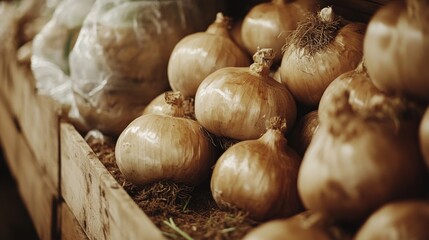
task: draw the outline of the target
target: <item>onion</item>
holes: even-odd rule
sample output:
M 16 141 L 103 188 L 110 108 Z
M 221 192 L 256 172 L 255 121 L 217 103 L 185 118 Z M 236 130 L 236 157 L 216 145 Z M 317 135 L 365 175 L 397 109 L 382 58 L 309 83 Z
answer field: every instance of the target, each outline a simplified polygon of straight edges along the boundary
M 274 55 L 272 49 L 261 49 L 253 56 L 255 63 L 248 68 L 229 67 L 220 69 L 210 75 L 202 82 L 197 91 L 195 98 L 195 114 L 198 122 L 206 128 L 210 132 L 220 137 L 224 137 L 241 140 L 254 139 L 258 138 L 266 131 L 265 122 L 270 118 L 278 116 L 286 119 L 288 125 L 286 131 L 293 126 L 296 116 L 296 107 L 294 99 L 286 87 L 269 76 L 270 68 Z
M 379 97 L 372 98 L 372 107 L 362 111 L 354 111 L 348 102 L 349 94 L 346 90 L 336 93 L 327 120 L 321 119 L 319 127 L 304 156 L 298 179 L 298 190 L 306 208 L 323 212 L 337 219 L 352 223 L 359 223 L 373 211 L 387 202 L 397 199 L 413 197 L 425 194 L 428 174 L 423 161 L 419 152 L 417 138 L 418 117 L 406 107 L 406 103 L 400 102 L 395 105 Z
M 243 19 L 242 31 L 241 31 L 243 42 L 249 54 L 256 52 L 258 47 L 265 48 L 272 48 L 277 54 L 274 62 L 280 62 L 282 58 L 281 54 L 281 47 L 285 44 L 285 40 L 290 33 L 295 30 L 299 22 L 304 19 L 307 13 L 317 11 L 317 0 L 299 0 L 295 1 L 291 0 L 273 0 L 268 3 L 260 3 L 252 8 Z
M 429 0 L 400 0 L 398 1 L 392 1 L 387 4 L 376 13 L 370 21 L 368 27 L 364 42 L 364 53 L 367 62 L 368 72 L 377 88 L 387 92 L 405 94 L 429 102 L 429 69 L 427 66 L 427 58 L 429 51 Z
M 393 102 L 397 97 L 392 96 L 390 97 L 382 92 L 372 83 L 365 66 L 364 61 L 362 61 L 355 69 L 342 74 L 336 78 L 333 82 L 328 85 L 321 98 L 318 109 L 321 118 L 327 118 L 327 111 L 333 103 L 333 95 L 340 91 L 345 90 L 349 91 L 349 97 L 348 102 L 354 109 L 359 110 L 363 110 L 369 107 L 371 100 L 375 96 L 385 96 L 387 100 L 391 99 Z
M 216 163 L 211 180 L 211 190 L 215 201 L 222 208 L 237 208 L 248 212 L 251 218 L 258 220 L 264 220 L 276 217 L 286 217 L 301 211 L 301 203 L 298 195 L 296 183 L 299 166 L 301 160 L 297 153 L 287 146 L 287 141 L 284 137 L 282 132 L 285 127 L 278 118 L 274 118 L 272 125 L 260 139 L 242 141 L 231 146 L 223 153 Z
M 327 216 L 320 213 L 321 212 L 306 211 L 286 219 L 271 220 L 255 228 L 244 236 L 243 240 L 258 240 L 262 239 L 267 240 L 280 240 L 284 239 L 305 240 L 311 239 L 324 240 L 342 240 L 351 239 L 348 233 L 336 225 L 338 224 Z
M 319 126 L 319 119 L 317 110 L 313 110 L 298 119 L 293 129 L 288 137 L 289 139 L 289 144 L 300 156 L 304 156 L 305 153 L 313 137 Z
M 152 114 L 163 114 L 168 113 L 171 106 L 172 105 L 165 101 L 167 95 L 174 94 L 181 94 L 180 92 L 166 91 L 155 98 L 146 106 L 142 114 L 142 115 L 154 113 Z M 194 99 L 190 97 L 183 99 L 182 106 L 184 112 L 184 116 L 193 119 L 195 119 L 194 112 Z
M 161 115 L 155 114 L 149 114 L 138 117 L 132 122 L 128 126 L 121 134 L 118 139 L 115 150 L 115 154 L 118 167 L 128 181 L 138 185 L 143 185 L 158 181 L 165 180 L 188 185 L 193 186 L 197 185 L 210 176 L 210 169 L 214 164 L 216 156 L 216 151 L 206 133 L 203 129 L 196 121 L 183 117 L 182 99 L 180 94 L 166 94 L 166 101 L 171 104 L 170 112 Z
M 187 36 L 178 42 L 171 54 L 168 64 L 168 76 L 170 85 L 173 90 L 182 92 L 183 96 L 194 97 L 197 89 L 200 84 L 208 75 L 217 70 L 224 67 L 240 67 L 249 65 L 250 60 L 246 53 L 234 42 L 229 34 L 230 19 L 224 17 L 222 13 L 218 13 L 215 22 L 210 25 L 206 32 L 199 32 Z
M 297 29 L 290 37 L 284 48 L 284 53 L 280 68 L 282 81 L 288 88 L 295 97 L 297 101 L 305 105 L 316 106 L 319 102 L 323 93 L 329 84 L 337 77 L 343 73 L 355 69 L 362 59 L 363 53 L 363 43 L 364 33 L 366 25 L 359 23 L 350 23 L 344 26 L 339 17 L 335 17 L 331 7 L 325 7 L 316 15 L 311 15 L 304 21 L 300 23 Z
M 419 136 L 420 148 L 427 165 L 429 168 L 429 105 L 426 109 L 426 110 L 421 121 L 419 131 Z
M 247 53 L 247 52 L 244 45 L 243 39 L 241 33 L 241 32 L 243 21 L 242 19 L 239 20 L 234 22 L 233 26 L 232 24 L 232 28 L 230 31 L 231 37 L 236 44 L 245 52 Z
M 429 219 L 429 202 L 421 200 L 408 200 L 404 201 L 393 202 L 385 205 L 372 214 L 358 231 L 355 238 L 357 240 L 374 240 L 383 239 L 396 240 L 405 239 L 424 240 L 429 239 L 429 231 L 428 227 Z

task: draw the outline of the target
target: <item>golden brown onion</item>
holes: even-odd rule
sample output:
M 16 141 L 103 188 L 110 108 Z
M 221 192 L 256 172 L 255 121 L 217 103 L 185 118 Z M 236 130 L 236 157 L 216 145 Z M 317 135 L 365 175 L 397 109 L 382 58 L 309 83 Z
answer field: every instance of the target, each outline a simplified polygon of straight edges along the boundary
M 189 35 L 184 38 L 177 43 L 172 52 L 168 64 L 168 76 L 170 85 L 173 90 L 182 92 L 183 96 L 194 97 L 199 85 L 208 75 L 217 70 L 224 67 L 241 67 L 248 66 L 250 62 L 250 58 L 232 39 L 229 33 L 230 19 L 224 17 L 222 13 L 218 13 L 215 21 L 208 28 L 205 32 L 200 32 Z
M 364 53 L 367 64 L 368 72 L 377 88 L 387 92 L 405 94 L 424 100 L 429 103 L 429 70 L 427 63 L 429 48 L 429 1 L 425 0 L 398 0 L 390 2 L 378 11 L 370 21 L 368 27 L 364 42 Z
M 328 7 L 323 9 L 316 15 L 309 16 L 306 20 L 300 23 L 297 29 L 290 37 L 284 48 L 284 53 L 280 68 L 282 81 L 288 88 L 295 97 L 297 101 L 305 105 L 316 106 L 319 102 L 323 93 L 329 84 L 337 77 L 343 73 L 355 69 L 357 65 L 361 62 L 363 54 L 363 41 L 366 24 L 358 23 L 350 23 L 344 26 L 339 18 L 334 15 L 332 8 Z
M 325 122 L 321 119 L 319 127 L 303 159 L 298 178 L 298 189 L 304 204 L 307 208 L 323 212 L 335 218 L 348 222 L 356 223 L 361 221 L 377 208 L 392 200 L 413 197 L 424 194 L 427 182 L 428 173 L 418 148 L 417 127 L 419 118 L 406 110 L 402 109 L 402 102 L 396 106 L 380 98 L 373 98 L 372 107 L 362 111 L 354 111 L 348 102 L 348 92 L 340 91 L 332 101 L 336 103 L 330 107 L 328 117 Z
M 142 114 L 142 115 L 154 113 L 152 114 L 163 114 L 168 113 L 169 109 L 171 108 L 171 104 L 170 104 L 165 100 L 167 95 L 172 94 L 181 94 L 180 92 L 166 91 L 155 98 L 146 106 Z M 184 116 L 193 119 L 195 119 L 194 112 L 194 99 L 190 97 L 183 99 L 182 106 L 184 112 Z
M 351 239 L 350 235 L 340 228 L 334 220 L 319 212 L 310 211 L 306 211 L 286 219 L 271 220 L 255 228 L 244 236 L 243 240 L 282 240 L 286 239 L 301 240 L 317 239 L 318 240 L 344 240 Z
M 284 137 L 279 125 L 273 125 L 263 136 L 256 140 L 248 140 L 237 143 L 228 148 L 221 156 L 216 163 L 211 180 L 211 190 L 215 201 L 222 208 L 234 208 L 243 210 L 248 212 L 252 218 L 259 220 L 264 220 L 276 217 L 287 217 L 300 211 L 302 206 L 297 191 L 296 180 L 301 159 L 296 152 L 287 146 L 287 141 Z
M 428 106 L 424 114 L 420 124 L 419 134 L 420 148 L 427 165 L 429 168 L 429 106 Z
M 369 107 L 370 101 L 374 96 L 378 95 L 388 97 L 385 93 L 381 92 L 372 82 L 367 72 L 366 67 L 363 61 L 355 69 L 342 74 L 336 78 L 333 82 L 328 85 L 321 98 L 318 109 L 321 118 L 326 118 L 327 111 L 333 103 L 333 95 L 340 91 L 345 90 L 349 91 L 349 97 L 348 101 L 351 106 L 355 109 L 359 110 L 363 110 Z M 392 101 L 394 98 L 392 96 Z
M 296 107 L 294 99 L 286 87 L 269 76 L 269 72 L 273 57 L 273 53 L 272 49 L 261 49 L 254 56 L 255 63 L 248 68 L 229 67 L 220 69 L 208 76 L 201 84 L 195 96 L 195 114 L 199 123 L 212 133 L 218 136 L 241 140 L 254 139 L 259 138 L 266 130 L 265 121 L 273 117 L 279 116 L 286 119 L 289 129 L 293 126 L 296 116 Z
M 377 240 L 381 239 L 398 240 L 404 239 L 423 240 L 429 239 L 429 230 L 428 226 L 429 222 L 429 202 L 426 200 L 408 200 L 404 201 L 393 202 L 385 205 L 371 215 L 357 233 L 355 239 L 358 240 Z
M 289 140 L 289 145 L 302 157 L 303 157 L 313 137 L 319 126 L 319 119 L 317 110 L 313 110 L 305 115 L 298 119 L 288 138 Z
M 305 18 L 306 14 L 317 11 L 317 0 L 298 0 L 294 1 L 288 0 L 272 0 L 271 2 L 258 4 L 251 9 L 244 18 L 241 32 L 242 36 L 243 42 L 249 54 L 256 52 L 258 47 L 265 48 L 273 48 L 277 55 L 276 54 L 275 62 L 279 62 L 282 58 L 281 51 L 282 46 L 285 44 L 285 40 L 290 33 L 295 30 L 299 22 Z
M 155 114 L 149 114 L 141 116 L 134 120 L 121 134 L 118 139 L 115 150 L 115 154 L 118 167 L 128 181 L 138 185 L 143 185 L 157 181 L 166 180 L 193 186 L 197 185 L 210 176 L 210 169 L 215 162 L 216 152 L 211 142 L 203 128 L 195 121 L 187 118 L 183 118 L 183 112 L 180 95 L 171 94 L 167 100 L 171 105 L 170 112 L 161 115 Z

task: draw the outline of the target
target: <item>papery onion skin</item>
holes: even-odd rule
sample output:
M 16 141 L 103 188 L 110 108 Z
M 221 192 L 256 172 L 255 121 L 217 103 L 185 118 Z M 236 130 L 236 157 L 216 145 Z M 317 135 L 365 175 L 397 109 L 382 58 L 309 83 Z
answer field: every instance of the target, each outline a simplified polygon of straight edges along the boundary
M 241 33 L 244 45 L 250 55 L 256 52 L 258 47 L 265 48 L 273 48 L 277 54 L 274 62 L 280 62 L 282 58 L 281 49 L 284 44 L 287 37 L 292 31 L 296 29 L 298 22 L 304 19 L 306 14 L 317 10 L 317 0 L 300 0 L 294 1 L 274 0 L 267 3 L 261 3 L 253 7 L 246 15 L 243 20 L 242 31 Z
M 420 124 L 419 132 L 419 136 L 420 148 L 424 158 L 429 169 L 429 106 L 428 106 L 424 114 Z
M 128 181 L 138 185 L 143 185 L 162 180 L 168 180 L 193 186 L 197 185 L 210 176 L 210 169 L 214 163 L 216 155 L 215 150 L 202 127 L 196 121 L 180 117 L 175 117 L 166 115 L 148 114 L 139 117 L 132 122 L 122 133 L 119 137 L 116 145 L 115 152 L 117 164 L 120 170 Z
M 357 65 L 361 62 L 363 55 L 363 41 L 366 25 L 361 23 L 349 23 L 340 29 L 335 37 L 327 45 L 310 54 L 306 49 L 293 44 L 287 45 L 284 51 L 283 57 L 280 68 L 282 81 L 288 88 L 298 102 L 308 106 L 317 106 L 325 90 L 332 81 L 341 74 L 349 71 L 355 69 Z
M 174 94 L 174 91 L 167 91 L 163 93 L 162 93 L 153 99 L 144 109 L 142 113 L 142 115 L 151 114 L 165 114 L 169 112 L 171 107 L 172 106 L 165 101 L 166 94 Z M 184 116 L 193 119 L 195 119 L 194 112 L 194 99 L 191 97 L 189 97 L 185 99 L 181 99 L 183 100 L 182 105 Z M 180 93 L 181 95 L 180 91 L 175 93 Z
M 289 141 L 289 145 L 302 157 L 303 157 L 313 137 L 319 126 L 319 118 L 317 109 L 306 114 L 298 119 L 293 129 L 288 137 Z
M 415 120 L 399 120 L 399 122 L 379 119 L 374 115 L 362 116 L 352 111 L 348 102 L 347 107 L 337 109 L 339 116 L 331 116 L 329 121 L 321 121 L 318 129 L 303 159 L 298 178 L 298 186 L 299 192 L 305 206 L 309 209 L 321 211 L 337 219 L 350 223 L 358 223 L 362 221 L 373 211 L 387 202 L 397 199 L 419 196 L 424 194 L 427 177 L 427 170 L 419 152 L 417 138 L 417 125 Z M 349 96 L 345 96 L 340 102 L 346 102 Z
M 326 118 L 327 113 L 327 109 L 333 104 L 333 95 L 340 91 L 345 90 L 349 91 L 349 104 L 355 109 L 363 109 L 367 108 L 372 98 L 377 95 L 382 95 L 388 97 L 385 93 L 380 91 L 372 82 L 366 70 L 366 68 L 363 62 L 360 63 L 356 69 L 344 73 L 339 76 L 332 82 L 328 86 L 324 92 L 321 98 L 318 108 L 319 112 L 319 116 L 322 118 Z
M 213 197 L 218 205 L 222 208 L 237 208 L 249 212 L 251 218 L 258 220 L 264 220 L 279 217 L 288 217 L 302 210 L 302 206 L 298 194 L 296 187 L 296 180 L 300 163 L 300 158 L 297 153 L 287 146 L 287 142 L 281 132 L 270 128 L 262 137 L 257 140 L 252 140 L 242 141 L 228 148 L 221 156 L 216 163 L 211 180 L 211 189 Z
M 179 41 L 175 46 L 168 62 L 168 72 L 169 84 L 174 91 L 180 91 L 186 97 L 194 97 L 199 85 L 208 75 L 217 70 L 224 67 L 242 67 L 250 65 L 250 57 L 234 42 L 229 33 L 229 24 L 226 18 L 218 15 L 216 21 L 210 25 L 206 32 L 200 32 L 189 35 Z
M 249 68 L 233 68 L 232 67 L 218 70 L 207 77 L 201 84 L 197 92 L 195 99 L 195 114 L 198 122 L 206 128 L 210 132 L 218 136 L 231 138 L 240 140 L 255 139 L 259 138 L 266 130 L 264 122 L 272 117 L 279 116 L 286 119 L 288 127 L 286 131 L 293 126 L 296 118 L 296 106 L 293 97 L 286 87 L 276 81 L 267 75 L 265 76 L 259 75 L 249 70 Z
M 429 202 L 424 200 L 408 200 L 404 201 L 393 202 L 385 205 L 372 214 L 365 222 L 363 226 L 358 231 L 355 238 L 357 240 L 374 240 L 383 239 L 396 240 L 405 239 L 424 240 L 429 239 L 429 230 L 428 226 L 429 220 Z
M 283 239 L 306 240 L 312 239 L 323 240 L 343 240 L 352 239 L 346 232 L 336 225 L 334 221 L 327 216 L 325 216 L 319 212 L 306 211 L 286 219 L 280 219 L 269 221 L 258 226 L 244 236 L 243 240 L 285 240 Z
M 405 94 L 429 102 L 429 69 L 427 66 L 427 61 L 429 50 L 429 13 L 428 9 L 429 5 L 428 1 L 414 0 L 403 1 L 391 1 L 378 11 L 369 22 L 364 44 L 364 54 L 366 58 L 368 71 L 375 85 L 382 91 L 399 94 Z M 414 9 L 414 13 L 409 9 L 413 3 L 417 3 L 417 9 Z

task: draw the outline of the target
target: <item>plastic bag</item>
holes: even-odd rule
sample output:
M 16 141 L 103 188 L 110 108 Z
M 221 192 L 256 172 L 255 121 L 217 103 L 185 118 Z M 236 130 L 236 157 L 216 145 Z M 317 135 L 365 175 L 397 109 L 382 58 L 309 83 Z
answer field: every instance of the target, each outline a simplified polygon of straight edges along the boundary
M 69 64 L 68 57 L 80 30 L 86 16 L 89 12 L 95 0 L 64 0 L 56 7 L 52 17 L 42 29 L 34 38 L 32 47 L 31 68 L 36 81 L 36 86 L 39 94 L 51 96 L 55 100 L 60 103 L 64 114 L 72 119 L 78 119 L 79 115 L 75 105 L 74 97 L 72 93 L 71 82 L 69 75 Z
M 107 135 L 118 136 L 129 123 L 141 114 L 144 108 L 150 101 L 161 93 L 169 89 L 169 85 L 167 77 L 167 66 L 169 57 L 176 43 L 185 36 L 191 33 L 205 29 L 209 24 L 206 13 L 201 12 L 199 0 L 134 1 L 124 0 L 102 0 L 96 2 L 86 19 L 75 46 L 70 55 L 70 63 L 74 94 L 79 112 L 91 128 L 99 130 Z M 214 6 L 212 22 L 215 17 L 216 10 Z

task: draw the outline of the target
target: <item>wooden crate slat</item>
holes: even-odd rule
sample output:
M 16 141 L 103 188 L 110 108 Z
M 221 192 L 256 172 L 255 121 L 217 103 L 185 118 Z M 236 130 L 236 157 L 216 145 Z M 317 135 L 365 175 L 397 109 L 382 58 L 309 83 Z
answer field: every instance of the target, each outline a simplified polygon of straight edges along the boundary
M 61 147 L 61 189 L 64 200 L 67 204 L 90 239 L 163 239 L 162 234 L 125 191 L 116 181 L 96 156 L 92 150 L 71 124 L 65 123 L 61 123 L 60 131 Z
M 60 214 L 59 219 L 60 231 L 60 235 L 62 240 L 88 240 L 88 238 L 74 215 L 70 209 L 65 202 L 63 202 L 59 205 L 60 211 L 59 209 Z
M 0 143 L 4 152 L 5 156 L 6 163 L 7 163 L 13 175 L 16 175 L 19 171 L 19 161 L 14 160 L 17 159 L 19 150 L 18 144 L 19 144 L 18 136 L 17 132 L 19 131 L 15 124 L 16 119 L 11 115 L 11 112 L 2 95 L 0 95 Z
M 58 198 L 58 188 L 49 181 L 46 173 L 41 170 L 35 160 L 35 157 L 26 140 L 17 127 L 2 97 L 0 98 L 0 123 L 1 141 L 6 157 L 9 166 L 18 186 L 18 190 L 28 211 L 40 239 L 51 239 L 55 238 L 55 228 L 53 224 L 56 218 L 55 204 Z
M 57 105 L 48 96 L 42 96 L 37 94 L 34 85 L 34 80 L 30 71 L 27 66 L 18 66 L 14 71 L 13 75 L 14 89 L 8 97 L 9 103 L 13 112 L 16 117 L 24 135 L 36 157 L 36 162 L 40 165 L 42 170 L 47 172 L 49 178 L 57 187 L 59 184 L 59 122 L 59 114 L 57 110 Z

